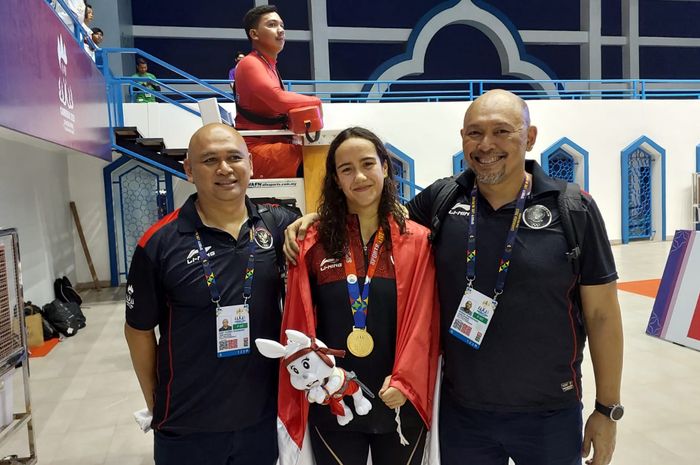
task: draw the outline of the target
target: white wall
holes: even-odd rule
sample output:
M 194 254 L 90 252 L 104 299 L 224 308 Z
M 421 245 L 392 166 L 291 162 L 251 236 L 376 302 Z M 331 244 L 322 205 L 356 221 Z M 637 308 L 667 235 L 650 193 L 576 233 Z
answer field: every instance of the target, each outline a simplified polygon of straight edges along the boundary
M 590 176 L 589 190 L 601 207 L 610 239 L 618 242 L 621 238 L 620 151 L 641 136 L 645 134 L 666 150 L 666 208 L 667 236 L 672 236 L 675 229 L 691 228 L 691 174 L 695 169 L 695 147 L 700 141 L 696 122 L 700 120 L 700 100 L 665 101 L 659 100 L 594 100 L 586 101 L 529 101 L 532 122 L 539 128 L 538 140 L 529 156 L 539 161 L 541 153 L 562 137 L 567 137 L 589 152 Z M 415 159 L 417 185 L 426 186 L 436 179 L 452 174 L 452 156 L 461 150 L 460 130 L 464 112 L 468 105 L 464 102 L 443 103 L 324 104 L 325 128 L 341 129 L 351 125 L 363 125 L 377 132 L 384 139 Z M 168 147 L 186 147 L 190 135 L 201 123 L 196 117 L 178 108 L 162 104 L 127 104 L 124 112 L 127 125 L 136 125 L 144 135 L 163 137 Z M 224 105 L 227 110 L 235 112 L 230 106 Z
M 100 159 L 75 152 L 67 156 L 68 176 L 70 199 L 75 202 L 88 248 L 99 281 L 110 281 L 110 275 L 108 234 L 103 175 L 103 168 L 109 163 Z M 77 230 L 73 225 L 73 245 L 75 252 L 76 283 L 92 283 L 93 281 L 79 237 Z
M 73 237 L 73 224 L 69 207 L 67 149 L 0 128 L 0 227 L 17 227 L 20 241 L 20 252 L 25 299 L 41 305 L 54 299 L 53 282 L 56 277 L 66 275 L 75 282 L 75 261 Z

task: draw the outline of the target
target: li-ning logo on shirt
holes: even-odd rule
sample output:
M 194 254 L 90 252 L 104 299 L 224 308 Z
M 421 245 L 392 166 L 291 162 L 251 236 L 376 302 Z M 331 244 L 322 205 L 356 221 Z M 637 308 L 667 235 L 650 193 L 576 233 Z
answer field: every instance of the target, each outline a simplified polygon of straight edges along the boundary
M 465 216 L 469 214 L 470 210 L 470 206 L 469 204 L 457 203 L 449 210 L 448 214 L 450 215 Z
M 187 264 L 191 264 L 199 261 L 200 260 L 199 251 L 198 249 L 192 249 L 188 254 L 186 261 Z M 215 251 L 211 250 L 211 246 L 207 246 L 206 248 L 205 246 L 205 252 L 209 258 L 215 256 Z
M 321 261 L 320 266 L 320 270 L 321 272 L 325 271 L 329 269 L 338 268 L 342 267 L 342 263 L 338 259 L 334 258 L 326 258 Z

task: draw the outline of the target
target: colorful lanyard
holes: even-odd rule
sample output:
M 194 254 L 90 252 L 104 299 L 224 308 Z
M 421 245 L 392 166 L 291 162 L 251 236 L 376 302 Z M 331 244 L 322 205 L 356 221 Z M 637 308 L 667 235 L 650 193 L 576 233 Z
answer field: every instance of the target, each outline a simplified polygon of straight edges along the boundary
M 510 260 L 517 235 L 519 225 L 521 220 L 526 198 L 531 193 L 531 186 L 530 181 L 526 175 L 518 196 L 512 222 L 505 243 L 504 252 L 500 260 L 496 285 L 494 289 L 494 301 L 503 293 L 507 274 L 509 269 Z M 470 289 L 476 277 L 476 258 L 477 254 L 476 245 L 476 241 L 477 225 L 476 227 L 478 188 L 476 182 L 471 192 L 471 207 L 469 217 L 467 256 L 467 285 Z
M 201 240 L 199 232 L 195 229 L 195 236 L 199 252 L 200 259 L 204 272 L 204 277 L 211 296 L 211 300 L 216 306 L 217 310 L 220 309 L 220 304 L 221 296 L 216 281 L 215 275 L 210 263 L 206 252 Z M 251 225 L 249 233 L 249 255 L 248 262 L 244 278 L 244 290 L 243 292 L 244 306 L 252 295 L 252 287 L 255 263 L 255 253 L 256 245 L 254 239 L 253 227 Z
M 351 245 L 349 245 L 344 264 L 350 302 L 355 328 L 363 329 L 366 325 L 366 319 L 368 308 L 368 299 L 370 286 L 373 275 L 374 276 L 379 259 L 379 254 L 385 238 L 382 228 L 380 227 L 377 232 L 371 248 L 369 263 L 361 295 L 357 276 L 353 250 Z
M 268 67 L 273 73 L 275 73 L 279 80 L 280 85 L 282 90 L 286 90 L 284 85 L 280 74 L 276 67 L 273 67 L 272 65 L 262 53 L 256 50 L 254 50 L 254 52 Z

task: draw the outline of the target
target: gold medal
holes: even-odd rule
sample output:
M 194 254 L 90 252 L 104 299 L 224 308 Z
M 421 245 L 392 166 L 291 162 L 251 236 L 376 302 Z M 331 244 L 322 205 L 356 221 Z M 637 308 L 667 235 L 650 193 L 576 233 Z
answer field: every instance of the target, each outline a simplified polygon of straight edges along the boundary
M 366 329 L 353 328 L 352 332 L 348 335 L 346 343 L 350 352 L 357 357 L 366 357 L 371 353 L 374 347 L 374 342 L 372 336 L 368 333 Z

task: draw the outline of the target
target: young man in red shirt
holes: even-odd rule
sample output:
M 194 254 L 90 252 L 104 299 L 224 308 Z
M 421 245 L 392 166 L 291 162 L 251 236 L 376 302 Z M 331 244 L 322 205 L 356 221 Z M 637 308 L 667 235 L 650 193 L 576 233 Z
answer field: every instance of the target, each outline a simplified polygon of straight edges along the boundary
M 319 98 L 285 91 L 277 67 L 277 57 L 284 47 L 285 41 L 284 24 L 274 5 L 262 5 L 249 10 L 244 17 L 244 27 L 254 50 L 239 62 L 236 68 L 235 93 L 237 105 L 236 127 L 240 130 L 284 129 L 287 113 L 292 109 L 307 106 L 321 106 Z M 258 136 L 245 138 L 254 163 L 256 178 L 279 178 L 294 177 L 300 174 L 302 155 L 302 146 L 293 144 L 290 136 Z

